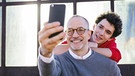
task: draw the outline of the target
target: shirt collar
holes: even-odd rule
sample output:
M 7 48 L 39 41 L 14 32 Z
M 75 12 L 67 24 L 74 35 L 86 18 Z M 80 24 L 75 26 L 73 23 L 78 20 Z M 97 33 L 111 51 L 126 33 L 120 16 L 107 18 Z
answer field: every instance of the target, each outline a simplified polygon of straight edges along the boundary
M 73 58 L 77 59 L 84 60 L 90 56 L 92 52 L 91 49 L 92 48 L 90 48 L 88 53 L 82 57 L 77 55 L 74 53 L 69 49 L 69 52 Z

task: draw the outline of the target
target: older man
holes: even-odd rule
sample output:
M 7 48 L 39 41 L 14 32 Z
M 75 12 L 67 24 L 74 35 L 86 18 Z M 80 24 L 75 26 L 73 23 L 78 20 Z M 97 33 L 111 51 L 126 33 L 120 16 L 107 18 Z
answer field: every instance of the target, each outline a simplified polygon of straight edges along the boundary
M 121 76 L 120 70 L 118 67 L 116 62 L 100 54 L 95 52 L 89 48 L 88 40 L 90 39 L 91 33 L 88 28 L 89 28 L 89 24 L 87 20 L 84 17 L 76 15 L 72 17 L 71 17 L 69 21 L 68 21 L 66 33 L 67 42 L 69 45 L 69 49 L 68 51 L 64 53 L 59 55 L 55 55 L 53 54 L 53 50 L 57 44 L 61 41 L 61 38 L 64 38 L 65 34 L 64 32 L 63 32 L 56 36 L 52 38 L 49 38 L 49 34 L 50 35 L 55 32 L 57 32 L 63 30 L 63 29 L 58 22 L 48 23 L 45 26 L 39 33 L 39 40 L 41 47 L 40 45 L 40 50 L 38 64 L 40 76 Z

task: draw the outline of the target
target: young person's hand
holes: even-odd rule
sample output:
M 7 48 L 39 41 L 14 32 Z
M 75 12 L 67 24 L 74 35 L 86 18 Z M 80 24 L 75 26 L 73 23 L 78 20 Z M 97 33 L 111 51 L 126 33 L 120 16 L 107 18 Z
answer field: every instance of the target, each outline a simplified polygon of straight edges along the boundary
M 94 42 L 89 42 L 89 47 L 98 47 L 98 44 Z

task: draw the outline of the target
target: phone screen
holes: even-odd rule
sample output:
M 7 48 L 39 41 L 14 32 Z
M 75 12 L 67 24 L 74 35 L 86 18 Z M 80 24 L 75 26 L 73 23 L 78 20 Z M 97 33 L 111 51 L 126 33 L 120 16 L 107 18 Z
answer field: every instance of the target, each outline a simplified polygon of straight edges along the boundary
M 51 4 L 50 6 L 49 19 L 49 24 L 50 22 L 59 21 L 62 27 L 63 25 L 64 27 L 65 14 L 65 7 L 67 7 L 63 4 Z M 48 37 L 50 38 L 60 33 L 61 32 L 56 32 L 58 33 L 55 33 Z

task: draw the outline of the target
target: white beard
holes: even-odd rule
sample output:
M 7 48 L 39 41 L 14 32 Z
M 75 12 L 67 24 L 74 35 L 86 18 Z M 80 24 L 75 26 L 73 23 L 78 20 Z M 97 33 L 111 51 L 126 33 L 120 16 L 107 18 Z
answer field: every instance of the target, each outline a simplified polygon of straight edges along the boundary
M 84 44 L 78 45 L 71 44 L 70 47 L 71 45 L 71 49 L 75 50 L 79 50 L 84 46 L 82 45 Z

